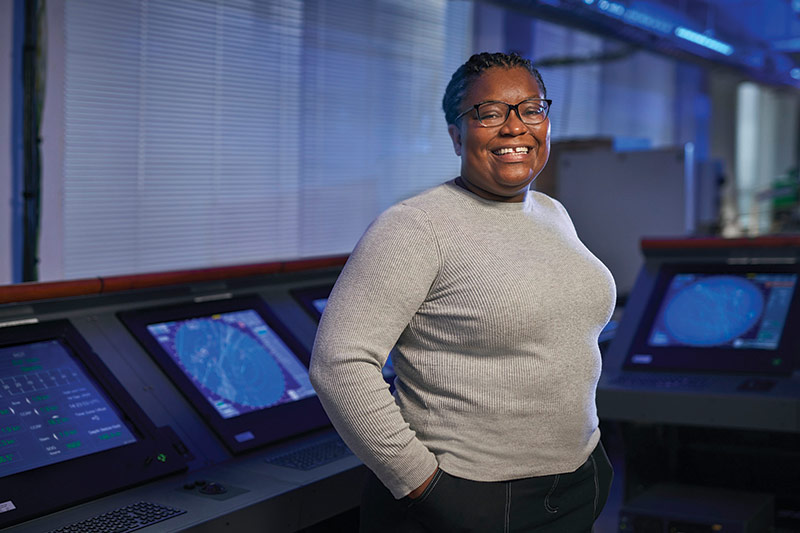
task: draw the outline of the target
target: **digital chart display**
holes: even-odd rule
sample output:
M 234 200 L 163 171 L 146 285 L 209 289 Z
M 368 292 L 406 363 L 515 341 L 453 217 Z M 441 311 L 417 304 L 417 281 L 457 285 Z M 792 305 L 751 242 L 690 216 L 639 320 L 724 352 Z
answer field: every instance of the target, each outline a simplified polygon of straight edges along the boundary
M 292 289 L 290 292 L 297 301 L 301 304 L 303 308 L 315 321 L 319 321 L 326 307 L 333 285 L 322 285 Z
M 315 310 L 321 315 L 323 312 L 326 306 L 328 299 L 329 298 L 319 298 L 312 300 L 312 304 Z
M 68 347 L 58 339 L 0 347 L 0 477 L 2 477 L 133 443 L 138 440 L 123 421 L 115 406 L 75 358 Z
M 798 275 L 790 273 L 758 273 L 722 274 L 677 273 L 671 280 L 662 300 L 647 341 L 649 347 L 676 347 L 752 349 L 776 350 L 780 343 Z
M 394 349 L 389 355 L 385 364 L 382 370 L 382 374 L 385 380 L 393 386 L 393 381 L 396 376 L 392 360 L 392 356 Z M 328 297 L 314 298 L 310 302 L 314 309 L 321 315 L 324 311 L 328 301 Z
M 389 355 L 382 369 L 382 373 L 384 380 L 392 386 L 394 379 L 396 376 L 392 359 L 393 349 Z M 314 298 L 309 301 L 314 310 L 321 316 L 324 311 L 328 301 L 328 297 L 322 297 L 318 298 Z
M 214 408 L 221 417 L 226 419 L 314 396 L 307 369 L 293 352 L 255 310 L 248 309 L 193 318 L 149 324 L 147 330 Z

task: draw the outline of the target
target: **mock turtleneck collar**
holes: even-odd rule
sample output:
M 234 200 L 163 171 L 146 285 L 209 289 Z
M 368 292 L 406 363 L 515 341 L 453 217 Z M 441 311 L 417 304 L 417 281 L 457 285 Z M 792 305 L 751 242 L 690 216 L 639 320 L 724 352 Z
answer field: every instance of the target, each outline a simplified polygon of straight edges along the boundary
M 461 186 L 456 183 L 456 178 L 446 182 L 449 190 L 456 194 L 461 196 L 466 199 L 482 204 L 490 208 L 505 211 L 530 211 L 531 207 L 531 194 L 530 190 L 526 192 L 525 199 L 521 202 L 504 202 L 486 199 Z

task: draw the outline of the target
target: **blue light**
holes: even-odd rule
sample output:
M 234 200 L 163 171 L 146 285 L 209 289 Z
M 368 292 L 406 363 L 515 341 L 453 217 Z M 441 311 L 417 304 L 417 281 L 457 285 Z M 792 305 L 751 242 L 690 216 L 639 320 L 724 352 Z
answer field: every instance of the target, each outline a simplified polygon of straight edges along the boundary
M 639 11 L 632 9 L 628 9 L 624 14 L 623 19 L 632 24 L 663 33 L 671 33 L 673 28 L 673 24 Z
M 594 0 L 583 0 L 585 4 L 590 5 L 592 5 L 594 2 Z
M 765 60 L 765 52 L 758 50 L 749 50 L 747 54 L 743 58 L 744 62 L 751 67 L 756 68 L 760 68 L 764 66 Z
M 800 80 L 800 68 L 793 68 L 790 70 L 790 74 L 792 78 Z
M 775 41 L 772 44 L 774 49 L 780 51 L 792 52 L 796 52 L 800 50 L 800 38 L 793 38 L 790 39 Z
M 618 3 L 605 0 L 600 0 L 598 6 L 601 10 L 606 11 L 610 14 L 618 16 L 622 16 L 625 12 L 625 6 Z
M 733 54 L 734 49 L 731 45 L 681 26 L 674 30 L 676 36 L 694 43 L 724 55 L 729 56 Z

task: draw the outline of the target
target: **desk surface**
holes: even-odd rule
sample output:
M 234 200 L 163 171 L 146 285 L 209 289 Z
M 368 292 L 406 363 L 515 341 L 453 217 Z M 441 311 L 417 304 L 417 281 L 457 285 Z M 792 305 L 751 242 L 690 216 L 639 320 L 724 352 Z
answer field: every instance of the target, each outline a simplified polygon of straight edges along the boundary
M 187 512 L 138 531 L 176 532 L 181 531 L 206 532 L 234 531 L 243 533 L 260 531 L 291 532 L 309 526 L 358 506 L 366 469 L 356 457 L 351 455 L 313 469 L 305 471 L 272 465 L 265 461 L 268 455 L 302 445 L 305 439 L 296 439 L 289 442 L 262 450 L 215 465 L 173 476 L 113 494 L 11 527 L 0 530 L 4 533 L 41 533 L 76 523 L 130 504 L 143 501 L 180 509 Z M 207 495 L 200 492 L 197 482 L 218 483 L 227 489 L 226 493 L 218 495 Z

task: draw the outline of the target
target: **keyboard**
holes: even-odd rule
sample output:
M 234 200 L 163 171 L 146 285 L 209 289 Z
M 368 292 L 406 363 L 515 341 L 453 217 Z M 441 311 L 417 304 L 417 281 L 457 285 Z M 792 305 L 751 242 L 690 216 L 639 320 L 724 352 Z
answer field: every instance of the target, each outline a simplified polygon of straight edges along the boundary
M 125 533 L 134 531 L 185 513 L 187 511 L 146 502 L 140 501 L 88 519 L 53 530 L 47 533 Z
M 352 452 L 341 439 L 337 434 L 324 440 L 314 442 L 306 444 L 301 447 L 292 449 L 284 453 L 274 455 L 265 459 L 266 462 L 275 465 L 300 470 L 310 470 L 348 456 L 352 455 Z

